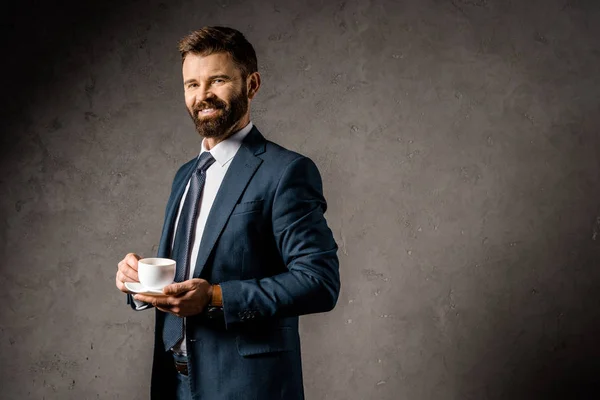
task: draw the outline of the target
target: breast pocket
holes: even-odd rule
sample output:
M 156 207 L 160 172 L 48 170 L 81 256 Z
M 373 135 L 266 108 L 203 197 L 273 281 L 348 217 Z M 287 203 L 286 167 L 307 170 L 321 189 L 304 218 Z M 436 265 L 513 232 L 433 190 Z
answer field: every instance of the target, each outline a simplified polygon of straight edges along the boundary
M 264 200 L 257 200 L 255 201 L 245 202 L 237 204 L 234 209 L 231 215 L 233 216 L 236 215 L 255 213 L 262 211 L 264 204 Z

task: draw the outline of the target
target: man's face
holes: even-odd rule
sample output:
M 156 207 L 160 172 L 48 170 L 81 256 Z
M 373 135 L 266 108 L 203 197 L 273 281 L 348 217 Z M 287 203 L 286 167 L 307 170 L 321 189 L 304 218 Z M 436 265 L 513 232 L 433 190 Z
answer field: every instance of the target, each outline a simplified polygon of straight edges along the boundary
M 246 84 L 240 72 L 228 53 L 216 53 L 206 56 L 188 54 L 184 60 L 182 69 L 184 84 L 185 100 L 187 108 L 199 134 L 203 137 L 210 138 L 226 137 L 232 132 L 241 128 L 240 124 L 247 115 L 248 111 L 248 100 Z

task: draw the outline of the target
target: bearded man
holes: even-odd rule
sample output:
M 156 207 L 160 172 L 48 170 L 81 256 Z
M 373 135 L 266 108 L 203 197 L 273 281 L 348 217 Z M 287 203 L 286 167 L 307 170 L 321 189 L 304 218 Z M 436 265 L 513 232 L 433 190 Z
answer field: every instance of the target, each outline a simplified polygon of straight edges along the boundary
M 157 256 L 177 260 L 176 282 L 165 287 L 162 296 L 133 294 L 125 284 L 139 282 L 137 270 L 138 255 L 130 252 L 118 264 L 116 287 L 127 294 L 129 304 L 136 310 L 154 308 L 156 312 L 155 339 L 151 391 L 151 399 L 249 400 L 304 399 L 298 319 L 300 315 L 330 311 L 336 304 L 340 288 L 339 267 L 336 243 L 324 217 L 327 206 L 323 194 L 321 177 L 315 164 L 308 158 L 265 139 L 250 119 L 250 106 L 261 85 L 254 48 L 238 30 L 224 27 L 205 27 L 186 36 L 180 42 L 185 103 L 201 139 L 199 155 L 182 166 L 175 175 L 168 203 Z

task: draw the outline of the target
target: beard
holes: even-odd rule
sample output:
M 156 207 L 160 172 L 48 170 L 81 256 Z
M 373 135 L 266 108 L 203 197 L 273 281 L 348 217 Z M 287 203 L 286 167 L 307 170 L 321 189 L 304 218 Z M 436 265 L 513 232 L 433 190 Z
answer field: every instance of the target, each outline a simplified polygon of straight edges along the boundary
M 191 111 L 187 109 L 196 127 L 197 132 L 204 138 L 217 138 L 228 135 L 248 110 L 248 105 L 247 90 L 245 86 L 242 86 L 241 91 L 232 98 L 228 107 L 226 102 L 216 97 L 204 101 L 193 106 Z M 217 115 L 209 117 L 199 117 L 201 110 L 208 108 L 215 108 Z

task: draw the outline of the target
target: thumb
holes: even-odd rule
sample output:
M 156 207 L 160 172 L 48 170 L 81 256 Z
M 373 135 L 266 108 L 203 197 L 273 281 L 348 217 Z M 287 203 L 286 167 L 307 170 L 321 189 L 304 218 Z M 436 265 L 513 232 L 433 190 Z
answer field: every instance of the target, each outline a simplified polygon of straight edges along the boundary
M 181 293 L 186 292 L 192 289 L 193 287 L 192 282 L 189 281 L 185 281 L 168 285 L 163 288 L 163 293 L 167 295 L 177 295 Z

